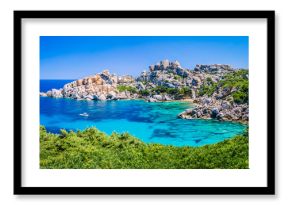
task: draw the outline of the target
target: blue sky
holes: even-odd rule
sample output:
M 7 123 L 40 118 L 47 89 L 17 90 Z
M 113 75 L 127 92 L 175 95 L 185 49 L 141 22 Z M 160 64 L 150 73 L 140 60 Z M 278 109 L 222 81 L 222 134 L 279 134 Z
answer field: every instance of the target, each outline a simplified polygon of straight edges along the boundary
M 164 59 L 168 59 L 171 61 L 178 60 L 181 64 L 181 66 L 190 69 L 194 68 L 195 64 L 229 64 L 236 68 L 248 68 L 248 36 L 74 36 L 40 36 L 40 79 L 77 79 L 82 77 L 100 72 L 105 69 L 109 69 L 111 73 L 115 73 L 119 75 L 129 74 L 135 76 L 139 75 L 144 70 L 148 70 L 148 66 L 156 63 Z

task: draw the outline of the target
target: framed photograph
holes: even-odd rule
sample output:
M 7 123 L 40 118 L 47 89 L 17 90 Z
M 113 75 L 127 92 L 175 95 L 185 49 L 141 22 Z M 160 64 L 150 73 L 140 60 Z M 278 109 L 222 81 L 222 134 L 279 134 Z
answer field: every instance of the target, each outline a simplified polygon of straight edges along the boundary
M 14 11 L 14 194 L 211 194 L 275 194 L 275 105 L 275 11 Z

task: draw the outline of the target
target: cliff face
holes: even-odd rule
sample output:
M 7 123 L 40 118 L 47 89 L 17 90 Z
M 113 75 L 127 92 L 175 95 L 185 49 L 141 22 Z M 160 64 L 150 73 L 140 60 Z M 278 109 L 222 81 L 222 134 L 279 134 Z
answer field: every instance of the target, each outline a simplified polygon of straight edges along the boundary
M 178 100 L 186 98 L 192 100 L 196 105 L 191 109 L 185 111 L 179 115 L 180 118 L 191 119 L 198 118 L 248 122 L 248 72 L 247 70 L 237 70 L 228 65 L 215 64 L 213 65 L 197 65 L 192 69 L 183 68 L 178 61 L 171 62 L 166 59 L 155 65 L 150 65 L 148 71 L 144 71 L 135 79 L 131 76 L 118 76 L 111 74 L 106 70 L 100 73 L 77 80 L 67 84 L 61 89 L 53 89 L 45 93 L 41 93 L 40 96 L 59 97 L 88 100 L 107 100 L 130 99 L 143 98 L 150 102 Z

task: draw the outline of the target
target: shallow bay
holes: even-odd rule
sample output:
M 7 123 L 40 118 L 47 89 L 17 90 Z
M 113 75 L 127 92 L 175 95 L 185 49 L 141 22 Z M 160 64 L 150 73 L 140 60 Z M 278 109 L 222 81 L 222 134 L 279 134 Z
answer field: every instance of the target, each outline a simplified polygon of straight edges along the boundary
M 58 99 L 41 97 L 40 100 L 40 124 L 45 125 L 48 131 L 58 133 L 59 129 L 80 130 L 94 126 L 108 134 L 114 132 L 128 132 L 146 142 L 151 142 L 181 146 L 185 145 L 198 146 L 215 143 L 231 137 L 242 132 L 245 126 L 239 123 L 221 122 L 210 120 L 186 120 L 177 118 L 177 114 L 185 109 L 190 107 L 191 103 L 181 102 L 150 103 L 139 100 L 108 101 L 104 102 L 88 101 L 80 101 L 69 99 Z M 87 112 L 89 116 L 82 116 L 79 114 Z
M 216 143 L 232 137 L 243 132 L 246 126 L 239 123 L 225 122 L 220 122 L 212 120 L 186 120 L 177 118 L 177 115 L 184 110 L 193 106 L 190 102 L 171 102 L 149 103 L 142 100 L 97 101 L 76 100 L 63 98 L 56 98 L 40 97 L 40 124 L 45 126 L 49 132 L 58 133 L 60 129 L 75 130 L 82 130 L 86 128 L 94 126 L 105 133 L 110 134 L 113 132 L 118 132 L 120 133 L 127 132 L 144 141 L 150 143 L 159 143 L 168 145 L 183 146 L 199 146 Z M 42 87 L 48 88 L 44 84 L 56 85 L 51 81 L 41 81 Z M 87 113 L 89 116 L 81 116 L 82 113 Z M 62 86 L 58 80 L 57 86 Z

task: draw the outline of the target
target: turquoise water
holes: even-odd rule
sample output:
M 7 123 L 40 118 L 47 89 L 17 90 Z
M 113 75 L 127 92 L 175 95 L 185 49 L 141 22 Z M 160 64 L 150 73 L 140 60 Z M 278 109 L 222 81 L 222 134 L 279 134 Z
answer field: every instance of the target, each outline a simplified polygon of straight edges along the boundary
M 187 145 L 192 146 L 200 146 L 219 142 L 243 132 L 246 126 L 238 123 L 225 122 L 221 122 L 210 120 L 186 120 L 177 118 L 178 114 L 188 108 L 192 107 L 192 103 L 182 102 L 172 102 L 150 103 L 140 100 L 105 101 L 107 102 L 75 100 L 62 98 L 58 99 L 54 98 L 40 97 L 40 124 L 45 125 L 48 131 L 58 133 L 60 129 L 75 130 L 80 130 L 94 126 L 105 133 L 110 134 L 113 132 L 128 132 L 146 142 L 153 143 L 159 143 L 168 145 L 183 146 Z M 80 116 L 84 112 L 88 113 L 88 117 Z
M 152 142 L 182 146 L 184 145 L 199 146 L 218 142 L 242 132 L 245 126 L 237 123 L 222 122 L 207 120 L 185 120 L 176 118 L 177 114 L 190 107 L 189 103 L 176 102 L 152 103 L 148 103 L 141 100 L 96 102 L 97 101 L 80 101 L 69 99 L 59 99 L 40 97 L 41 110 L 40 123 L 46 126 L 49 131 L 56 132 L 63 128 L 70 130 L 79 130 L 94 126 L 110 135 L 113 131 L 120 132 L 128 132 L 146 142 Z M 88 113 L 88 118 L 78 115 L 85 112 Z

